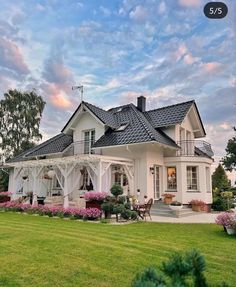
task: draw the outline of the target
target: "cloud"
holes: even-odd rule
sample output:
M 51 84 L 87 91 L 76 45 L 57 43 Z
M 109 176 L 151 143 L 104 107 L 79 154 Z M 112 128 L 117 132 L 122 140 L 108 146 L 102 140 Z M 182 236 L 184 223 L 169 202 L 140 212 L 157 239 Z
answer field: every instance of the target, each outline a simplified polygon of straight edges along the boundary
M 100 6 L 99 9 L 105 17 L 107 17 L 111 15 L 111 11 L 109 9 L 102 6 Z
M 183 60 L 185 64 L 190 65 L 198 61 L 199 58 L 195 57 L 193 57 L 191 53 L 189 53 L 185 55 Z
M 72 107 L 73 105 L 72 103 L 62 91 L 56 85 L 50 84 L 47 87 L 47 89 L 49 93 L 49 98 L 52 104 L 57 107 L 62 109 L 66 109 Z
M 25 62 L 23 54 L 21 50 L 17 44 L 11 40 L 7 38 L 3 37 L 0 37 L 0 56 L 1 54 L 0 62 L 0 66 L 12 70 L 17 73 L 20 74 L 24 74 L 24 75 L 29 73 L 29 69 L 26 63 Z
M 178 1 L 181 6 L 188 7 L 199 7 L 201 5 L 202 1 L 200 0 L 180 0 Z
M 158 12 L 159 14 L 163 14 L 166 10 L 166 4 L 163 0 L 159 5 L 158 8 Z
M 203 63 L 202 66 L 203 70 L 207 72 L 211 73 L 219 71 L 222 67 L 222 64 L 218 62 L 210 62 L 206 63 Z
M 139 22 L 144 22 L 148 17 L 148 13 L 146 8 L 140 5 L 136 6 L 129 14 L 129 15 L 131 19 L 136 21 Z

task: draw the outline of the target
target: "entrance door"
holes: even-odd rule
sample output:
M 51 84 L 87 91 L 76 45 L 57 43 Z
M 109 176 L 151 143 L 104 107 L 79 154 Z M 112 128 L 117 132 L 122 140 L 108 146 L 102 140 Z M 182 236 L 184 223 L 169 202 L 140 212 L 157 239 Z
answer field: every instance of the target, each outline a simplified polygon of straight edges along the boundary
M 160 192 L 160 167 L 158 166 L 154 166 L 154 178 L 153 176 L 154 180 L 154 199 L 159 199 L 161 197 Z

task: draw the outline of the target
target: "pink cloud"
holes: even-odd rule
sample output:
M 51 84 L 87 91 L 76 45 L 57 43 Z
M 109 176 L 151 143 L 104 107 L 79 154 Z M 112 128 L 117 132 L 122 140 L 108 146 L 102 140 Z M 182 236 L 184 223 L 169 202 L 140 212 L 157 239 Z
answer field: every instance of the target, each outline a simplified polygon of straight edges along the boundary
M 185 64 L 190 65 L 197 61 L 199 59 L 195 57 L 193 57 L 191 53 L 189 53 L 184 56 L 184 60 L 183 60 Z
M 24 74 L 28 74 L 29 73 L 29 69 L 26 63 L 25 62 L 21 49 L 18 47 L 16 43 L 11 40 L 1 36 L 0 41 L 0 56 L 1 54 L 0 62 L 0 66 L 1 66 L 8 69 L 13 70 L 18 73 Z
M 200 0 L 179 0 L 179 4 L 182 6 L 187 7 L 199 7 L 201 5 L 202 1 Z
M 177 51 L 174 52 L 172 56 L 173 56 L 173 58 L 175 61 L 179 61 L 188 51 L 188 50 L 185 44 L 181 44 L 177 50 Z
M 73 104 L 72 103 L 68 98 L 64 92 L 63 92 L 61 88 L 54 84 L 48 83 L 45 88 L 46 91 L 49 97 L 50 102 L 55 106 L 61 109 L 69 108 L 72 107 Z
M 212 73 L 210 72 L 215 72 L 219 70 L 222 66 L 222 64 L 218 62 L 209 62 L 207 63 L 203 63 L 202 66 L 204 70 L 204 71 L 208 72 Z

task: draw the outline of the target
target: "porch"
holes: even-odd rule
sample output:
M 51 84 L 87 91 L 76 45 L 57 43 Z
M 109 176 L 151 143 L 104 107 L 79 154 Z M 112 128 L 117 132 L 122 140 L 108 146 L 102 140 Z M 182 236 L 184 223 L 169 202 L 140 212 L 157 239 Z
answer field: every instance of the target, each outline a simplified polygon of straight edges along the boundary
M 9 167 L 13 167 L 14 171 L 9 179 L 11 183 L 10 187 L 13 199 L 19 198 L 27 193 L 32 193 L 32 204 L 36 204 L 39 197 L 46 197 L 46 203 L 54 205 L 63 205 L 65 209 L 66 207 L 80 205 L 84 192 L 90 190 L 109 193 L 112 185 L 117 179 L 117 174 L 123 175 L 120 178 L 126 177 L 125 188 L 126 195 L 134 195 L 134 161 L 126 158 L 105 156 L 92 154 L 84 154 L 82 155 L 68 155 L 64 157 L 47 159 L 41 159 L 9 163 Z

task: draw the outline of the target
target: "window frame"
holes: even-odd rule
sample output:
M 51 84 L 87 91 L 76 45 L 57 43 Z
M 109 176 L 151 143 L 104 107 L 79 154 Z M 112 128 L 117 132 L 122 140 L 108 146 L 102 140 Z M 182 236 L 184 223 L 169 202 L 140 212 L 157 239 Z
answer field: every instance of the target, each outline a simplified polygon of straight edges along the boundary
M 170 191 L 177 191 L 177 167 L 175 166 L 167 166 L 166 168 L 166 172 L 167 178 L 166 176 L 167 184 L 167 190 Z M 172 187 L 169 185 L 170 183 L 168 169 L 175 169 L 175 181 L 174 185 L 172 182 Z
M 190 165 L 186 166 L 186 180 L 187 188 L 187 192 L 199 192 L 199 167 L 194 165 Z M 193 176 L 193 171 L 192 169 L 195 168 L 196 168 L 196 172 L 194 172 L 196 175 L 195 179 Z M 191 174 L 190 178 L 188 178 L 189 174 L 188 169 L 191 168 L 191 172 L 190 176 Z M 197 181 L 195 182 L 197 183 L 193 183 L 193 180 Z M 194 185 L 196 185 L 196 188 L 193 188 Z M 189 185 L 189 181 L 190 179 L 190 183 Z

